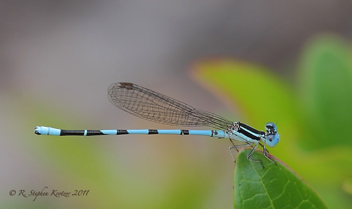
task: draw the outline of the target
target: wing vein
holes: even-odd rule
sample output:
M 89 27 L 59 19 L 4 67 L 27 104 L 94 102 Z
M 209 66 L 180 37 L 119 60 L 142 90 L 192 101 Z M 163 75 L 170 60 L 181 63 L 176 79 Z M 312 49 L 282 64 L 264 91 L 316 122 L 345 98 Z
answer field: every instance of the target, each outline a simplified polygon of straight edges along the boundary
M 141 118 L 163 124 L 183 126 L 207 126 L 225 130 L 232 122 L 222 117 L 212 113 L 197 109 L 180 101 L 132 83 L 118 82 L 111 85 L 108 90 L 108 96 L 110 101 L 117 107 L 131 114 Z

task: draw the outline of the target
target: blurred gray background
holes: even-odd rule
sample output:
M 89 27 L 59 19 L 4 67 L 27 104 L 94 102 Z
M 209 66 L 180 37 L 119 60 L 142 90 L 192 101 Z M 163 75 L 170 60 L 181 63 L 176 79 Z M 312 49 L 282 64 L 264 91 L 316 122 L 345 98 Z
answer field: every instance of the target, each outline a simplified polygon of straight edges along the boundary
M 213 96 L 194 82 L 190 76 L 189 70 L 192 64 L 201 58 L 226 56 L 261 64 L 290 80 L 294 75 L 299 55 L 305 42 L 314 35 L 325 32 L 337 33 L 350 40 L 352 35 L 352 1 L 342 0 L 284 1 L 272 0 L 261 1 L 197 0 L 157 1 L 153 0 L 121 1 L 102 0 L 98 1 L 84 1 L 80 0 L 68 1 L 0 1 L 0 49 L 1 143 L 0 148 L 1 184 L 5 188 L 0 198 L 10 202 L 21 199 L 10 199 L 8 192 L 11 188 L 34 187 L 42 187 L 42 181 L 54 182 L 43 177 L 49 173 L 54 174 L 56 170 L 50 167 L 50 162 L 43 163 L 42 149 L 35 147 L 32 143 L 40 143 L 48 139 L 34 137 L 33 128 L 38 125 L 58 126 L 53 120 L 50 124 L 42 124 L 52 118 L 68 122 L 67 129 L 157 128 L 165 126 L 143 121 L 119 110 L 109 102 L 106 95 L 108 86 L 114 82 L 123 81 L 133 82 L 173 97 L 197 107 L 220 114 L 233 112 Z M 146 140 L 143 136 L 123 141 L 125 147 L 133 147 L 133 152 L 123 149 L 113 142 L 100 140 L 102 150 L 116 154 L 116 158 L 125 156 L 118 160 L 111 159 L 112 165 L 123 163 L 134 165 L 137 172 L 147 175 L 145 170 L 138 170 L 140 166 L 152 160 L 162 164 L 181 153 L 192 158 L 196 164 L 202 164 L 211 171 L 213 163 L 208 162 L 217 155 L 216 175 L 223 181 L 203 208 L 219 207 L 232 208 L 232 164 L 228 149 L 229 144 L 226 140 L 220 143 L 202 139 L 189 140 L 176 138 L 171 144 L 163 144 L 162 153 L 156 147 L 164 140 Z M 43 201 L 57 201 L 49 198 L 43 198 Z M 168 151 L 175 154 L 168 158 Z M 175 162 L 165 163 L 172 167 Z

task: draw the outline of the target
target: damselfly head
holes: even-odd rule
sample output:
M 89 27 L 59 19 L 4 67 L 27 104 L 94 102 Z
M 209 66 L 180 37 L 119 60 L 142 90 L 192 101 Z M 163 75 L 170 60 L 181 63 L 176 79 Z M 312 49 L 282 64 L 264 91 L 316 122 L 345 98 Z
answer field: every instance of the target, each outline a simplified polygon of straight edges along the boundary
M 271 122 L 270 122 L 265 125 L 266 135 L 266 144 L 270 147 L 274 147 L 280 141 L 279 134 L 277 132 L 277 128 L 275 124 Z

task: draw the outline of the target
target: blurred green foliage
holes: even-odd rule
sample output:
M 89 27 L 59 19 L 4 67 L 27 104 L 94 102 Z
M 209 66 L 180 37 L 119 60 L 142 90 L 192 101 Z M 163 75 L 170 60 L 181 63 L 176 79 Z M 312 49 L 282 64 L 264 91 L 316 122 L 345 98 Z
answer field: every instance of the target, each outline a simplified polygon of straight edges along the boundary
M 197 81 L 241 111 L 240 120 L 258 128 L 263 127 L 266 122 L 272 122 L 277 123 L 281 141 L 270 152 L 282 160 L 312 185 L 327 205 L 333 208 L 352 208 L 351 188 L 352 166 L 352 82 L 352 68 L 351 49 L 349 43 L 331 34 L 315 37 L 309 42 L 303 51 L 297 70 L 297 76 L 293 79 L 286 79 L 275 74 L 261 66 L 232 59 L 213 59 L 201 60 L 194 65 L 194 74 Z

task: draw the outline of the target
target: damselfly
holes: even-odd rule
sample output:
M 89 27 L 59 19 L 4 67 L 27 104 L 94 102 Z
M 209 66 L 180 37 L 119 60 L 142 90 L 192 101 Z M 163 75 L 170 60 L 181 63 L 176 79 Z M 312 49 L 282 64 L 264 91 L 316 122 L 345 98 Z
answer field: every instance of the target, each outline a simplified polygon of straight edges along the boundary
M 59 129 L 43 126 L 37 126 L 35 129 L 35 134 L 40 135 L 66 136 L 70 135 L 81 136 L 110 135 L 137 134 L 161 134 L 184 135 L 199 135 L 220 138 L 228 138 L 233 145 L 229 148 L 232 156 L 232 150 L 242 147 L 254 147 L 246 158 L 250 160 L 257 161 L 251 158 L 252 154 L 259 145 L 263 148 L 263 154 L 269 161 L 276 163 L 268 157 L 266 146 L 273 147 L 279 142 L 279 136 L 276 125 L 270 122 L 265 125 L 265 131 L 259 131 L 250 126 L 240 122 L 233 122 L 215 114 L 194 108 L 184 103 L 164 95 L 143 87 L 131 83 L 123 82 L 119 82 L 111 85 L 108 89 L 108 96 L 110 101 L 117 107 L 131 114 L 141 118 L 163 124 L 183 126 L 209 126 L 217 130 L 185 130 L 177 129 L 172 130 L 150 129 L 128 130 L 69 130 Z M 236 145 L 234 140 L 244 143 Z

